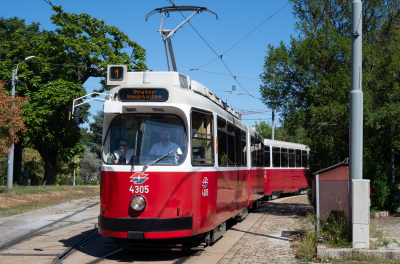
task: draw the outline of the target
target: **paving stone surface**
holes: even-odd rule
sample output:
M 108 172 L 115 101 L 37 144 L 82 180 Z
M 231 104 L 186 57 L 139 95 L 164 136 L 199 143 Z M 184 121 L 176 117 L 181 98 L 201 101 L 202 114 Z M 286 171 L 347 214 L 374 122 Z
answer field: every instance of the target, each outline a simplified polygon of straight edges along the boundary
M 389 243 L 386 245 L 376 249 L 383 250 L 400 250 L 400 217 L 399 213 L 394 215 L 386 216 L 387 217 L 374 218 L 370 220 L 371 225 L 371 229 L 370 240 L 375 241 L 380 237 L 379 232 L 374 232 L 374 230 L 383 232 L 381 236 Z M 376 239 L 371 237 L 375 235 Z
M 387 217 L 375 218 L 370 220 L 372 225 L 375 225 L 376 229 L 377 229 L 383 232 L 383 233 L 387 238 L 400 239 L 400 215 L 399 215 L 394 216 L 392 215 Z
M 259 209 L 253 213 L 263 214 L 259 219 L 243 236 L 220 260 L 218 263 L 298 263 L 294 255 L 294 251 L 291 247 L 291 240 L 284 231 L 294 231 L 300 227 L 298 219 L 313 209 L 308 202 L 306 195 L 300 195 L 283 198 L 266 202 Z

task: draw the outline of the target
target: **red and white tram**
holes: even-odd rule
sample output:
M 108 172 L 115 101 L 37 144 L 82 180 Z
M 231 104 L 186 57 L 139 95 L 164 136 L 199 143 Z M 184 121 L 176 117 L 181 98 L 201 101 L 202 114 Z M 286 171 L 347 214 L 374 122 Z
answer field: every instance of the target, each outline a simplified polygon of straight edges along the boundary
M 104 103 L 104 118 L 103 145 L 100 190 L 101 207 L 99 219 L 99 233 L 105 237 L 111 237 L 118 241 L 145 241 L 182 238 L 200 238 L 212 243 L 226 231 L 226 221 L 235 217 L 243 219 L 248 213 L 248 209 L 258 204 L 265 195 L 273 198 L 283 192 L 301 192 L 307 187 L 303 173 L 306 164 L 308 149 L 304 145 L 268 140 L 264 140 L 261 136 L 238 119 L 238 113 L 198 82 L 190 80 L 188 76 L 175 72 L 128 72 L 125 65 L 109 65 L 108 70 L 107 82 L 111 89 Z
M 265 151 L 265 165 L 266 173 L 265 177 L 264 194 L 273 199 L 278 198 L 283 193 L 290 193 L 307 194 L 307 183 L 304 174 L 305 171 L 308 167 L 308 161 L 309 149 L 306 145 L 272 140 L 264 139 Z

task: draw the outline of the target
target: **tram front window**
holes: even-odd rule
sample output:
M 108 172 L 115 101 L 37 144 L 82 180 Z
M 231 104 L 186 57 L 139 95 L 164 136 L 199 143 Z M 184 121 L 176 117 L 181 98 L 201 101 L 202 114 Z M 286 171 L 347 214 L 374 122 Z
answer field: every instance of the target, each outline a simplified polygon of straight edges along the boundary
M 183 162 L 186 152 L 186 133 L 182 119 L 177 116 L 173 115 L 139 114 L 134 114 L 130 115 L 119 115 L 112 121 L 105 140 L 103 148 L 103 159 L 106 164 L 121 165 L 145 165 L 158 159 L 164 156 L 166 156 L 155 163 L 155 165 L 177 165 Z

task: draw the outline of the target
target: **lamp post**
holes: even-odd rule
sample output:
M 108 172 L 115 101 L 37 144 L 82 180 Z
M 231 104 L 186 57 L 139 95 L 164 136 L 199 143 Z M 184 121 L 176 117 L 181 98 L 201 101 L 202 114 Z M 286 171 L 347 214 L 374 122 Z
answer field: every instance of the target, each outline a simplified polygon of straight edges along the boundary
M 14 144 L 12 144 L 10 148 L 10 153 L 8 156 L 8 162 L 7 181 L 7 187 L 8 189 L 12 189 L 13 181 L 13 175 L 14 155 Z M 15 96 L 15 88 L 17 77 L 18 66 L 22 63 L 32 59 L 36 57 L 37 56 L 30 56 L 26 58 L 17 65 L 16 70 L 12 70 L 12 88 L 11 95 L 13 99 Z

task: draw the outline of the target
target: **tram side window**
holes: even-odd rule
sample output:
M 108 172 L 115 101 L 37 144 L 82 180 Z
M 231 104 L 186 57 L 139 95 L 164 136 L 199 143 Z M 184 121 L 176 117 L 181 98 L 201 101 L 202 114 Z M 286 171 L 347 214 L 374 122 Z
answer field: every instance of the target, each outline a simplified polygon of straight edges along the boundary
M 296 164 L 296 167 L 301 167 L 301 150 L 297 150 L 295 151 L 296 153 L 296 162 L 295 160 Z
M 272 158 L 273 162 L 273 167 L 279 167 L 281 166 L 281 162 L 280 149 L 279 147 L 273 147 L 272 150 L 273 154 Z
M 245 167 L 247 166 L 247 156 L 248 150 L 246 138 L 247 134 L 245 131 L 243 131 L 241 132 L 242 146 L 242 158 L 243 156 L 242 162 L 242 166 Z
M 227 128 L 227 132 L 228 154 L 228 166 L 235 166 L 235 130 L 233 124 L 228 123 Z
M 252 167 L 256 167 L 257 163 L 257 154 L 256 150 L 257 152 L 255 141 L 255 139 L 252 135 L 251 138 L 251 163 L 252 161 L 251 165 Z
M 289 149 L 289 167 L 295 167 L 295 153 L 294 149 Z
M 281 148 L 281 167 L 288 167 L 288 149 L 284 148 Z
M 270 146 L 265 146 L 264 149 L 265 149 L 264 154 L 264 167 L 270 167 Z
M 257 153 L 257 166 L 260 167 L 264 167 L 264 144 L 259 140 L 257 140 L 257 144 L 258 148 Z
M 241 129 L 237 127 L 235 129 L 235 142 L 236 148 L 235 152 L 236 160 L 236 166 L 241 166 L 242 164 L 242 147 L 241 142 L 242 144 L 241 135 Z
M 192 112 L 192 165 L 214 165 L 213 137 L 213 130 L 212 126 L 213 122 L 213 118 L 212 114 L 194 110 Z
M 218 126 L 217 135 L 217 142 L 218 150 L 217 148 L 218 154 L 218 165 L 221 166 L 227 166 L 228 162 L 227 142 L 226 127 L 226 122 L 224 119 L 218 118 L 217 121 L 217 128 Z
M 307 168 L 308 166 L 308 159 L 307 150 L 302 150 L 302 167 Z

